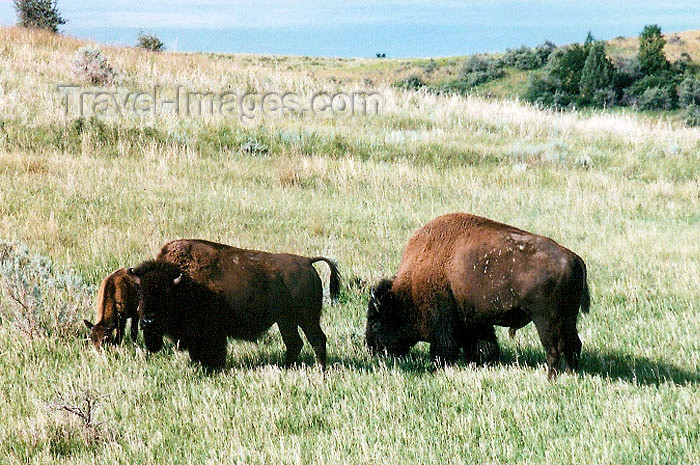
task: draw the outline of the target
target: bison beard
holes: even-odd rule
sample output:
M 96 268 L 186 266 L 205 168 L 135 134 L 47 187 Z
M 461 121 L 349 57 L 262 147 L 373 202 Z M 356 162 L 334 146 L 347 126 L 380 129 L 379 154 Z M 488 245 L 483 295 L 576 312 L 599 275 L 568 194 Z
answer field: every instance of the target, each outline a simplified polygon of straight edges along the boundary
M 579 308 L 588 313 L 589 301 L 585 264 L 580 257 L 550 239 L 480 217 L 456 212 L 436 218 L 415 233 L 404 250 L 397 275 L 392 279 L 383 279 L 372 288 L 367 312 L 366 341 L 372 353 L 406 354 L 417 341 L 429 341 L 431 356 L 436 363 L 453 363 L 462 349 L 467 361 L 488 362 L 498 359 L 499 351 L 493 325 L 510 326 L 512 336 L 515 330 L 533 321 L 546 352 L 550 380 L 556 376 L 562 356 L 567 370 L 577 368 L 582 346 L 576 328 Z
M 179 268 L 172 264 L 150 261 L 128 271 L 139 280 L 139 306 L 141 314 L 141 322 L 146 348 L 153 353 L 162 349 L 164 336 L 168 336 L 178 343 L 179 348 L 188 350 L 192 359 L 209 368 L 219 368 L 224 367 L 226 356 L 227 313 L 220 300 L 212 291 L 183 275 Z
M 219 368 L 225 365 L 227 337 L 255 341 L 276 322 L 287 349 L 286 365 L 295 363 L 303 344 L 297 328 L 302 329 L 313 348 L 319 364 L 325 368 L 326 356 L 326 337 L 320 326 L 323 291 L 321 281 L 312 264 L 323 260 L 330 266 L 330 295 L 335 300 L 339 292 L 339 274 L 335 263 L 324 257 L 309 258 L 290 254 L 274 254 L 237 248 L 200 240 L 178 240 L 165 245 L 156 260 L 145 262 L 129 271 L 139 282 L 139 309 L 146 348 L 153 352 L 161 350 L 164 335 L 177 342 L 180 348 L 188 350 L 192 359 L 209 368 Z

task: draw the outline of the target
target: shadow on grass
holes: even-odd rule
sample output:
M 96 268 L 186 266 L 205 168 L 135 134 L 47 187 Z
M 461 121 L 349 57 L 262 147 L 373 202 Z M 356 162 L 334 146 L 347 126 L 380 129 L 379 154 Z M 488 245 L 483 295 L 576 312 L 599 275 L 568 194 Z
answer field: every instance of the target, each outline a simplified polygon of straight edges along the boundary
M 652 359 L 642 356 L 637 356 L 619 352 L 604 352 L 593 350 L 588 350 L 584 347 L 579 366 L 578 372 L 613 380 L 646 385 L 657 385 L 669 382 L 677 384 L 700 384 L 700 371 L 689 371 L 661 360 Z M 502 348 L 500 364 L 505 365 L 515 364 L 532 368 L 542 369 L 545 362 L 544 351 L 527 348 Z
M 586 351 L 584 347 L 578 371 L 579 374 L 586 374 L 612 380 L 647 385 L 658 385 L 670 382 L 677 384 L 700 384 L 700 371 L 689 371 L 666 362 L 618 352 Z M 403 371 L 417 375 L 427 374 L 435 371 L 427 354 L 414 352 L 405 357 L 398 358 L 390 357 L 378 357 L 380 358 L 337 356 L 329 357 L 329 366 L 338 366 L 359 371 L 371 371 L 382 365 L 389 367 L 395 367 Z M 515 365 L 545 371 L 545 358 L 543 350 L 503 347 L 498 366 Z M 460 361 L 455 365 L 465 367 L 467 363 Z
M 700 372 L 687 370 L 664 361 L 618 352 L 604 352 L 593 350 L 588 350 L 584 347 L 578 372 L 611 380 L 653 386 L 670 382 L 676 384 L 700 384 Z M 435 369 L 430 360 L 427 350 L 414 348 L 409 355 L 402 357 L 373 357 L 361 354 L 344 354 L 330 353 L 327 362 L 328 369 L 346 369 L 361 372 L 370 372 L 382 367 L 400 370 L 408 374 L 419 376 L 434 373 Z M 545 360 L 544 351 L 538 348 L 518 347 L 501 347 L 501 355 L 498 366 L 520 366 L 545 371 Z M 267 366 L 277 366 L 284 369 L 284 352 L 263 351 L 250 351 L 240 357 L 229 357 L 224 370 L 237 369 L 254 369 Z M 317 363 L 312 353 L 302 353 L 297 364 L 300 367 L 315 367 Z M 466 363 L 461 360 L 455 366 L 468 367 Z

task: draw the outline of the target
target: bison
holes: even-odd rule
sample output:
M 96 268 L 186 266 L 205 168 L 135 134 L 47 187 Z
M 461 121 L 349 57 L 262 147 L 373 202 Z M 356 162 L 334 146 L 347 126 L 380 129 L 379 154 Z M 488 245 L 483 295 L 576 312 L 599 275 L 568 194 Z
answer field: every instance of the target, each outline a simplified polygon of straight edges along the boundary
M 135 341 L 138 335 L 138 304 L 136 284 L 133 278 L 129 276 L 126 269 L 122 268 L 113 272 L 103 280 L 98 292 L 97 305 L 97 320 L 95 324 L 84 319 L 84 323 L 90 331 L 89 337 L 95 348 L 100 349 L 103 344 L 120 344 L 123 337 L 127 320 L 131 318 L 131 338 Z
M 414 233 L 403 253 L 397 274 L 393 279 L 383 279 L 372 288 L 367 312 L 366 343 L 373 353 L 405 354 L 419 341 L 429 342 L 431 358 L 437 363 L 450 363 L 456 360 L 462 348 L 468 360 L 491 361 L 498 357 L 499 352 L 493 325 L 511 327 L 511 333 L 533 321 L 546 352 L 549 379 L 556 377 L 563 353 L 566 370 L 577 369 L 582 345 L 576 327 L 579 308 L 587 314 L 590 302 L 585 263 L 579 256 L 550 239 L 481 217 L 463 213 L 453 213 L 436 218 Z
M 326 337 L 320 326 L 323 289 L 319 276 L 312 264 L 319 261 L 325 261 L 330 267 L 330 296 L 336 300 L 339 293 L 339 272 L 335 262 L 325 257 L 306 257 L 290 254 L 248 250 L 202 240 L 177 240 L 164 245 L 157 258 L 129 269 L 129 273 L 139 284 L 139 311 L 146 349 L 153 352 L 161 350 L 164 335 L 178 342 L 179 347 L 189 351 L 191 359 L 210 369 L 220 368 L 225 364 L 227 338 L 255 341 L 276 322 L 286 347 L 286 365 L 296 363 L 303 344 L 298 331 L 300 326 L 313 348 L 318 362 L 324 369 L 326 362 Z

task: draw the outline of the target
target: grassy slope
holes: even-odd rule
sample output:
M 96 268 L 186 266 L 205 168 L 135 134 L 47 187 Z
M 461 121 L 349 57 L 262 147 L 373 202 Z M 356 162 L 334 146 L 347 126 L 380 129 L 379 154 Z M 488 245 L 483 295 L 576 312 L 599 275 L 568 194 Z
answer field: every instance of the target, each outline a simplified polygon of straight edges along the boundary
M 333 119 L 307 118 L 256 119 L 251 123 L 219 118 L 115 118 L 76 134 L 74 116 L 64 117 L 55 84 L 72 81 L 68 63 L 80 41 L 18 30 L 0 28 L 0 237 L 21 241 L 82 274 L 93 285 L 116 266 L 133 264 L 154 254 L 160 244 L 177 237 L 200 237 L 261 249 L 333 256 L 340 261 L 348 287 L 340 304 L 326 307 L 324 318 L 332 367 L 324 377 L 315 367 L 307 344 L 300 369 L 281 370 L 282 343 L 275 329 L 257 345 L 231 342 L 228 370 L 213 376 L 204 375 L 173 347 L 152 357 L 130 344 L 97 354 L 81 340 L 50 338 L 26 339 L 5 319 L 0 326 L 0 451 L 4 463 L 331 463 L 335 464 L 418 463 L 700 463 L 700 428 L 698 421 L 700 268 L 700 132 L 659 119 L 624 113 L 561 114 L 539 111 L 515 102 L 404 93 L 387 85 L 392 79 L 372 79 L 386 101 L 380 116 Z M 499 332 L 503 345 L 502 363 L 490 369 L 459 365 L 431 374 L 424 344 L 405 361 L 379 361 L 369 358 L 361 343 L 367 290 L 364 284 L 395 271 L 402 247 L 413 230 L 437 215 L 457 210 L 483 214 L 554 238 L 586 258 L 593 297 L 592 313 L 579 322 L 584 348 L 581 373 L 546 382 L 543 353 L 533 328 L 522 329 L 513 342 Z M 353 81 L 377 71 L 378 61 L 229 56 L 170 54 L 154 55 L 130 49 L 103 48 L 126 89 L 186 83 L 192 88 L 278 89 L 309 95 L 319 89 L 357 89 L 364 85 Z M 97 433 L 45 406 L 60 397 L 76 403 L 89 388 L 100 394 Z M 269 151 L 250 154 L 238 149 L 252 139 L 266 143 Z M 92 309 L 79 309 L 88 318 Z

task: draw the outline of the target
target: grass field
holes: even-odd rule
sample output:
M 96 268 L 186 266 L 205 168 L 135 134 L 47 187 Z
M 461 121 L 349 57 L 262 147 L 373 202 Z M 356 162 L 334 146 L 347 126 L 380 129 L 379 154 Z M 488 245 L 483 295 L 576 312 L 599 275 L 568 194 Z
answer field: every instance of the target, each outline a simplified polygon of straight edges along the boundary
M 67 116 L 57 84 L 80 83 L 71 75 L 70 59 L 83 42 L 7 27 L 0 30 L 0 238 L 15 244 L 1 247 L 25 259 L 0 267 L 0 464 L 112 464 L 699 464 L 700 456 L 700 129 L 686 128 L 670 119 L 626 112 L 550 113 L 514 101 L 437 95 L 398 90 L 390 85 L 395 71 L 378 69 L 377 61 L 176 54 L 152 54 L 128 48 L 101 48 L 119 74 L 114 89 L 147 91 L 157 84 L 170 93 L 178 84 L 193 89 L 295 92 L 305 102 L 316 91 L 376 90 L 384 100 L 377 115 L 322 117 L 305 114 L 256 118 L 120 115 L 80 118 L 72 110 Z M 409 234 L 434 217 L 454 210 L 487 216 L 552 238 L 581 255 L 588 265 L 593 308 L 578 324 L 584 346 L 580 371 L 547 382 L 543 352 L 532 325 L 520 331 L 512 341 L 500 327 L 501 363 L 487 368 L 460 364 L 433 372 L 425 345 L 419 345 L 404 359 L 373 359 L 362 345 L 368 286 L 382 276 L 394 274 Z M 335 257 L 344 275 L 340 304 L 326 303 L 322 323 L 328 337 L 329 370 L 322 374 L 307 343 L 298 368 L 283 369 L 284 346 L 275 328 L 257 344 L 231 341 L 227 369 L 207 375 L 170 344 L 161 354 L 147 354 L 139 343 L 97 352 L 88 346 L 81 318 L 93 319 L 92 299 L 100 280 L 115 268 L 153 257 L 161 244 L 179 237 L 199 237 L 244 247 Z M 8 294 L 18 282 L 29 290 L 37 282 L 43 298 L 21 297 L 41 331 L 31 335 L 22 324 L 23 308 Z

